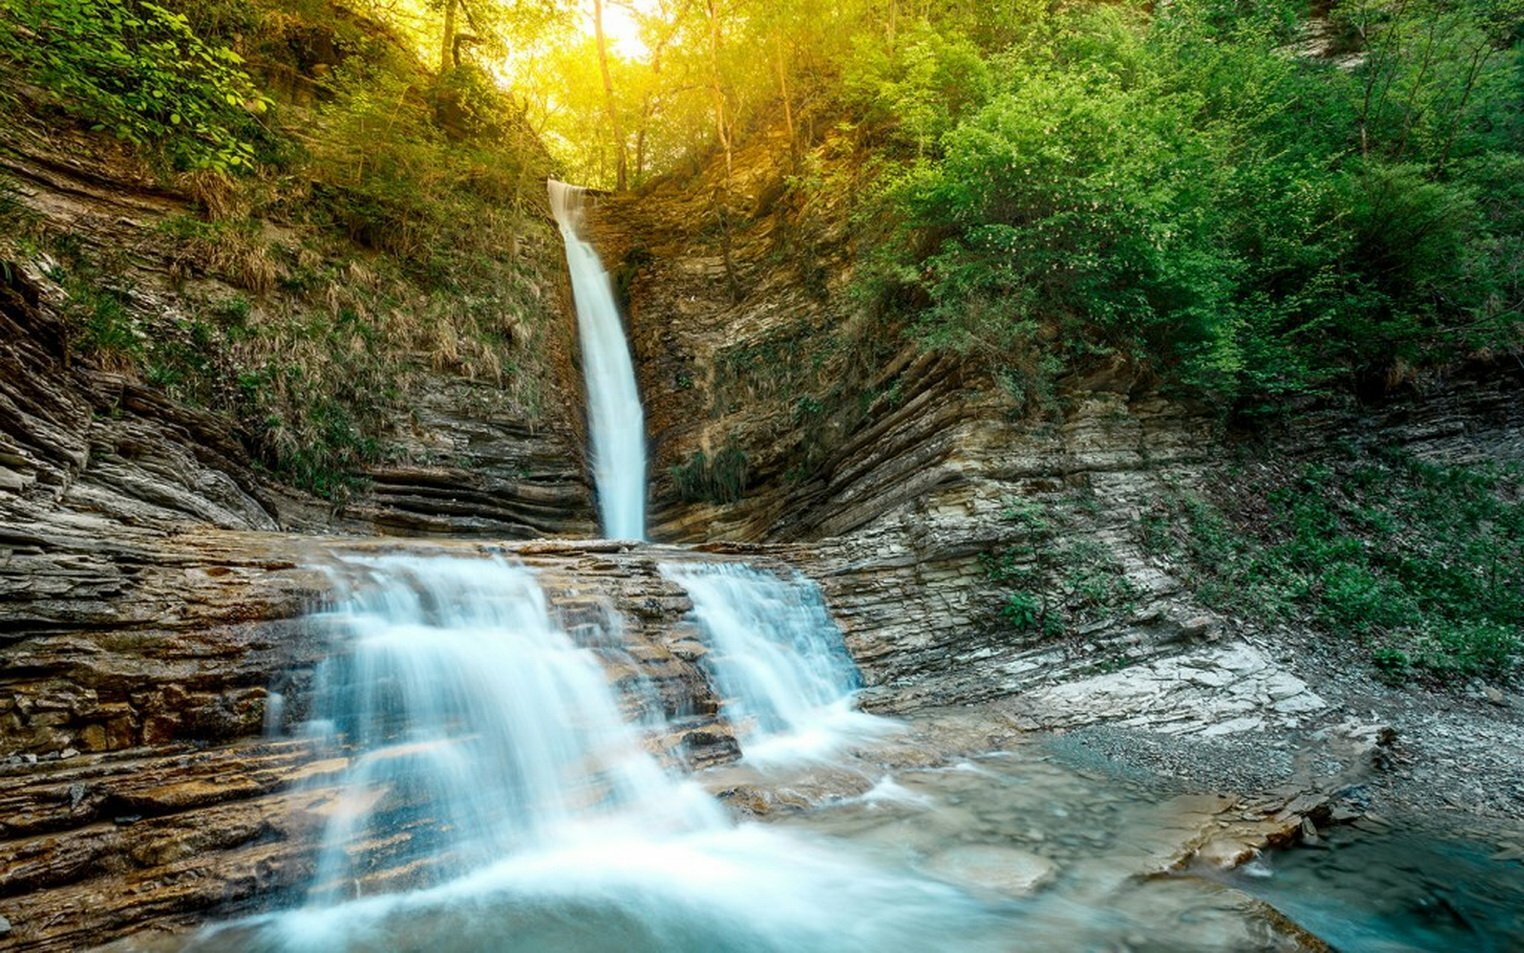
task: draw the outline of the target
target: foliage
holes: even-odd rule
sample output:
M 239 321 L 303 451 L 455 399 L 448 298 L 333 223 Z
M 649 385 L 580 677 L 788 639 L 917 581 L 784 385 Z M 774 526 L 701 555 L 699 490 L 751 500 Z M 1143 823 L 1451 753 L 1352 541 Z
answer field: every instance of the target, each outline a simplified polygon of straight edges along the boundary
M 252 166 L 239 164 L 237 177 L 221 175 L 215 162 L 174 180 L 203 210 L 162 220 L 136 255 L 164 253 L 169 274 L 184 285 L 171 297 L 139 295 L 128 263 L 65 232 L 23 222 L 0 242 L 6 253 L 56 265 L 50 273 L 66 295 L 69 335 L 75 354 L 144 379 L 175 398 L 229 413 L 256 460 L 283 478 L 326 496 L 341 497 L 353 483 L 356 469 L 391 452 L 385 440 L 408 415 L 423 377 L 440 372 L 482 382 L 494 405 L 533 415 L 539 402 L 536 337 L 553 302 L 545 269 L 559 263 L 541 208 L 548 159 L 505 92 L 471 64 L 430 77 L 394 32 L 354 10 L 311 0 L 215 1 L 196 5 L 167 0 L 163 17 L 209 50 L 234 49 L 247 58 L 245 82 L 264 85 L 282 105 L 265 113 Z M 99 70 L 91 52 L 69 49 L 69 69 Z M 141 154 L 153 159 L 184 143 L 147 142 Z M 0 60 L 0 76 L 23 67 Z M 208 290 L 207 277 L 231 288 Z
M 501 94 L 477 81 L 463 82 L 455 70 L 452 101 L 466 136 L 453 141 L 418 92 L 413 78 L 360 61 L 340 67 L 325 84 L 333 98 L 318 108 L 309 147 L 316 203 L 306 208 L 318 225 L 339 228 L 360 244 L 388 253 L 412 266 L 422 278 L 435 283 L 477 264 L 483 255 L 498 255 L 511 243 L 531 195 L 537 199 L 543 190 L 544 165 L 533 144 L 510 123 L 492 118 L 507 112 Z
M 867 121 L 894 127 L 897 139 L 913 142 L 916 154 L 923 155 L 934 148 L 964 117 L 987 101 L 993 88 L 992 67 L 972 41 L 958 33 L 945 33 L 923 22 L 904 38 L 893 52 L 875 43 L 863 44 L 842 81 L 847 100 L 860 103 Z
M 1509 675 L 1524 656 L 1524 475 L 1516 471 L 1433 464 L 1396 453 L 1356 454 L 1333 463 L 1308 465 L 1292 478 L 1241 490 L 1242 497 L 1221 504 L 1187 493 L 1166 501 L 1147 517 L 1142 538 L 1153 550 L 1179 559 L 1199 595 L 1211 605 L 1270 621 L 1303 619 L 1335 635 L 1356 638 L 1380 668 L 1395 676 L 1417 671 L 1436 678 Z M 1232 519 L 1227 513 L 1262 513 L 1263 520 Z
M 904 82 L 880 84 L 867 99 L 868 114 L 894 118 L 889 134 L 916 153 L 883 176 L 872 211 L 901 225 L 867 250 L 861 282 L 882 310 L 909 318 L 925 345 L 977 354 L 1035 404 L 1052 375 L 1113 355 L 1125 358 L 1160 379 L 1250 410 L 1281 395 L 1317 392 L 1360 375 L 1524 345 L 1517 175 L 1524 152 L 1524 129 L 1516 91 L 1523 75 L 1518 38 L 1500 39 L 1479 7 L 1365 4 L 1365 60 L 1351 69 L 1287 52 L 1288 8 L 1269 6 L 1250 16 L 1211 2 L 1172 4 L 1149 14 L 1128 6 L 1078 7 L 1054 16 L 947 91 L 944 71 L 913 68 L 924 53 L 902 53 Z M 936 49 L 970 50 L 938 34 Z
M 171 168 L 243 171 L 251 168 L 265 134 L 255 117 L 266 110 L 272 101 L 257 89 L 242 67 L 242 57 L 226 46 L 206 42 L 192 30 L 186 17 L 147 0 L 8 0 L 0 9 L 0 54 L 32 82 L 49 91 L 60 108 L 132 144 L 157 150 Z
M 744 451 L 732 444 L 728 444 L 711 456 L 702 451 L 695 451 L 684 464 L 669 468 L 669 476 L 679 499 L 685 502 L 708 502 L 718 504 L 734 503 L 741 499 L 748 484 L 748 463 Z
M 1003 591 L 1001 615 L 1004 624 L 1018 632 L 1054 637 L 1114 619 L 1132 609 L 1137 593 L 1118 563 L 1100 544 L 1075 532 L 1082 521 L 1087 501 L 1082 498 L 1069 498 L 1045 503 L 1034 499 L 1009 501 L 1002 515 L 1016 542 L 980 555 L 980 563 L 985 579 Z

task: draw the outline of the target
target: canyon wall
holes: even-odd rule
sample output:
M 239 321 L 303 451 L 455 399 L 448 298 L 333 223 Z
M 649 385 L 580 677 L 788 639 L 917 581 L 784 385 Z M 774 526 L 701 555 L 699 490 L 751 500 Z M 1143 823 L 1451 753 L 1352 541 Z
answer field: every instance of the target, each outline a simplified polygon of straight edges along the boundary
M 1382 448 L 1441 463 L 1524 463 L 1524 365 L 1503 357 L 1418 377 L 1362 402 L 1352 395 L 1306 401 L 1267 421 L 1234 427 L 1219 410 L 1161 391 L 1144 372 L 1119 360 L 1059 379 L 1055 407 L 1038 414 L 1017 405 L 977 361 L 925 351 L 900 328 L 881 325 L 850 290 L 857 248 L 849 213 L 853 176 L 846 148 L 827 137 L 800 172 L 783 140 L 759 135 L 737 151 L 730 176 L 717 161 L 689 181 L 660 183 L 637 197 L 608 197 L 594 218 L 602 251 L 625 301 L 652 441 L 652 535 L 675 543 L 714 539 L 808 543 L 804 560 L 825 588 L 882 705 L 892 708 L 996 698 L 1185 654 L 1215 657 L 1237 636 L 1184 585 L 1173 561 L 1144 546 L 1142 521 L 1162 500 L 1349 448 Z M 1010 589 L 992 577 L 990 559 L 1012 557 L 1004 573 L 1056 570 L 1040 567 L 1026 511 L 1040 513 L 1066 570 L 1117 580 L 1115 606 L 1058 634 L 1024 632 L 1001 616 Z M 793 186 L 834 154 L 836 190 Z M 1251 691 L 1280 671 L 1267 661 Z
M 260 469 L 241 440 L 239 423 L 218 410 L 171 399 L 138 368 L 112 366 L 79 355 L 77 321 L 65 318 L 70 305 L 67 268 L 42 250 L 0 265 L 0 521 L 39 530 L 57 514 L 164 528 L 188 524 L 230 528 L 523 538 L 590 535 L 593 525 L 591 490 L 583 469 L 579 384 L 571 356 L 574 327 L 570 313 L 542 336 L 548 377 L 535 383 L 543 398 L 535 413 L 503 405 L 490 383 L 448 370 L 424 370 L 409 407 L 379 439 L 386 450 L 379 460 L 352 474 L 354 490 L 329 501 L 293 489 L 278 475 Z M 218 300 L 252 300 L 254 316 L 290 307 L 297 293 L 275 285 L 256 294 L 223 278 L 210 260 L 187 259 L 184 247 L 172 239 L 173 223 L 202 217 L 199 202 L 150 180 L 123 155 L 89 155 L 100 146 L 62 135 L 56 145 L 17 136 L 0 145 L 0 176 L 38 229 L 64 237 L 84 260 L 113 262 L 112 283 L 128 314 L 155 328 L 163 316 L 196 318 L 195 309 Z M 419 363 L 417 355 L 395 354 L 398 364 Z M 282 226 L 264 223 L 276 241 Z M 537 254 L 557 255 L 560 249 L 548 246 Z

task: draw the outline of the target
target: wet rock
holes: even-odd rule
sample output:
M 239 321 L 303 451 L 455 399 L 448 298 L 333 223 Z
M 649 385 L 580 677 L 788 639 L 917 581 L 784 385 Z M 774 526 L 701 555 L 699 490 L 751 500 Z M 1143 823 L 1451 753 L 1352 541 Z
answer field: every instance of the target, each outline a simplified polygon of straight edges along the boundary
M 936 853 L 925 865 L 929 873 L 969 886 L 1018 897 L 1034 893 L 1054 880 L 1058 874 L 1058 867 L 1050 860 L 1037 854 L 1011 847 L 979 844 L 960 846 Z
M 125 933 L 198 916 L 231 915 L 309 876 L 316 827 L 335 802 L 321 782 L 337 775 L 344 761 L 318 761 L 304 741 L 263 739 L 266 703 L 276 678 L 288 712 L 307 710 L 313 668 L 331 653 L 345 650 L 339 635 L 305 618 L 334 584 L 323 569 L 327 551 L 383 553 L 402 545 L 384 540 L 307 539 L 273 534 L 202 533 L 144 540 L 116 539 L 112 562 L 89 562 L 93 540 L 80 540 L 49 554 L 83 582 L 127 565 L 133 570 L 110 614 L 97 611 L 89 584 L 61 587 L 49 595 L 50 612 L 75 621 L 69 628 L 11 637 L 0 679 L 0 696 L 12 702 L 0 721 L 0 896 L 14 898 L 16 922 L 48 924 L 27 935 L 32 950 L 62 950 L 91 946 Z M 535 568 L 549 602 L 582 619 L 585 639 L 602 646 L 610 611 L 624 619 L 608 675 L 651 688 L 675 731 L 652 745 L 690 769 L 734 761 L 738 745 L 693 651 L 690 627 L 679 624 L 689 608 L 657 570 L 661 560 L 717 558 L 655 547 L 630 548 L 595 543 L 407 544 L 410 552 L 507 555 Z M 758 552 L 753 561 L 783 574 L 788 565 Z M 407 875 L 390 869 L 382 857 L 373 867 L 378 880 Z M 758 809 L 802 806 L 775 798 Z M 78 734 L 79 746 L 58 744 L 58 738 Z

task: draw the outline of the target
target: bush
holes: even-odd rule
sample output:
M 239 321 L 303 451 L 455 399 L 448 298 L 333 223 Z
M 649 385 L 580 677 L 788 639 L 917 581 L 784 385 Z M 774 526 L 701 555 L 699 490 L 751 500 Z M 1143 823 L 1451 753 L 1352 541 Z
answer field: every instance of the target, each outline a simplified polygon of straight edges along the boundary
M 295 210 L 344 230 L 354 241 L 397 257 L 421 279 L 435 283 L 479 269 L 486 259 L 499 259 L 513 242 L 525 209 L 540 200 L 547 164 L 528 130 L 486 120 L 487 114 L 507 115 L 507 103 L 486 99 L 493 95 L 478 81 L 449 87 L 462 139 L 453 139 L 436 120 L 435 107 L 412 78 L 357 61 L 338 70 L 326 86 L 333 98 L 319 108 L 309 150 L 317 205 Z
M 900 228 L 869 243 L 858 281 L 867 299 L 893 318 L 908 321 L 924 346 L 976 355 L 1033 407 L 1043 404 L 1052 376 L 1105 359 L 1125 358 L 1153 378 L 1239 409 L 1267 408 L 1281 395 L 1317 393 L 1407 365 L 1443 362 L 1476 350 L 1524 347 L 1519 171 L 1524 157 L 1524 112 L 1516 105 L 1522 58 L 1517 38 L 1489 32 L 1482 8 L 1397 9 L 1360 27 L 1370 39 L 1363 65 L 1349 70 L 1289 54 L 1290 5 L 1213 2 L 1173 3 L 1148 14 L 1123 6 L 1069 8 L 953 85 L 934 64 L 978 51 L 943 37 L 930 51 L 914 45 L 874 88 L 863 85 L 867 116 L 909 117 L 883 126 L 906 158 L 881 177 L 872 207 Z
M 708 502 L 718 504 L 734 503 L 742 499 L 749 480 L 749 467 L 745 453 L 737 446 L 727 445 L 711 457 L 702 451 L 695 451 L 686 463 L 669 468 L 668 474 L 673 483 L 677 497 L 684 502 Z
M 0 9 L 0 56 L 34 83 L 48 91 L 61 109 L 125 141 L 155 150 L 172 169 L 248 170 L 254 164 L 256 144 L 266 136 L 255 117 L 271 104 L 241 68 L 242 59 L 228 47 L 202 42 L 182 15 L 145 0 L 11 0 Z
M 1009 545 L 981 554 L 980 564 L 986 580 L 1003 592 L 999 614 L 1003 624 L 1016 631 L 1050 637 L 1073 632 L 1080 627 L 1114 620 L 1132 609 L 1138 594 L 1120 565 L 1100 544 L 1078 538 L 1088 499 L 1070 497 L 1058 500 L 1015 499 L 1008 502 L 1002 517 L 1014 541 Z

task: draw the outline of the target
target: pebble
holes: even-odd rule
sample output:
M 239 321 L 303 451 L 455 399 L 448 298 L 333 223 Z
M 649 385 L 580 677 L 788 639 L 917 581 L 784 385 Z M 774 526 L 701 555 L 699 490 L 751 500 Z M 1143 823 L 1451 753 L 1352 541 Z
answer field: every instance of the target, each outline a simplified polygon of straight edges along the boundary
M 9 920 L 3 916 L 0 916 L 0 936 L 4 936 L 12 931 L 12 926 Z

